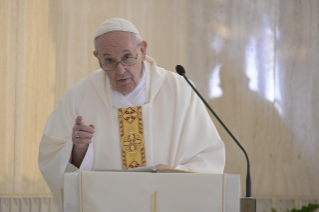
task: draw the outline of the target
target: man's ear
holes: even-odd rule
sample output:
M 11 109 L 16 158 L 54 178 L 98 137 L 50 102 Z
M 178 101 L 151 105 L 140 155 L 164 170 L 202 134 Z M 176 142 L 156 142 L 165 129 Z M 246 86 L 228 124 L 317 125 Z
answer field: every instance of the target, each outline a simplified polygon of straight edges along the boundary
M 100 61 L 99 56 L 98 58 L 98 53 L 95 49 L 95 51 L 93 51 L 94 56 Z
M 141 56 L 142 62 L 144 61 L 146 57 L 146 53 L 147 43 L 146 41 L 142 41 L 140 44 L 140 48 L 141 52 L 142 56 L 141 54 L 142 58 Z

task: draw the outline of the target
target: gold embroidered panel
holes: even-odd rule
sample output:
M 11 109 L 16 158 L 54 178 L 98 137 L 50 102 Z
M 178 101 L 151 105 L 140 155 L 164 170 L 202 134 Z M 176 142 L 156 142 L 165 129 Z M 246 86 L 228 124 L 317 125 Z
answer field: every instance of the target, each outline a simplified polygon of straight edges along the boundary
M 135 107 L 123 108 L 119 108 L 118 111 L 119 126 L 120 138 L 121 151 L 122 167 L 123 170 L 131 169 L 141 167 L 146 167 L 146 160 L 144 140 L 143 127 L 142 106 L 137 106 Z

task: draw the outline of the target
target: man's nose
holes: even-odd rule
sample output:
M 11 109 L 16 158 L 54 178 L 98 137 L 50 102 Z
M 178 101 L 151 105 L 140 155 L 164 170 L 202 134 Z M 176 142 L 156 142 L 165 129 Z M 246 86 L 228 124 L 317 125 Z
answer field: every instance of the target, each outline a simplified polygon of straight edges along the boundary
M 120 63 L 118 63 L 116 70 L 117 74 L 121 74 L 120 75 L 125 73 L 126 72 L 125 67 L 125 66 Z

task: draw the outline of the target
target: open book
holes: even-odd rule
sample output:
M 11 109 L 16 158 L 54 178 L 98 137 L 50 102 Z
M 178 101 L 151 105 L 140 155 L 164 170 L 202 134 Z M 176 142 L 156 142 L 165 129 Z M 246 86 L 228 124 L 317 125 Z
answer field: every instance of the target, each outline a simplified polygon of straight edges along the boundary
M 154 166 L 145 166 L 147 167 L 142 167 L 133 169 L 125 170 L 113 169 L 109 169 L 95 168 L 94 171 L 98 171 L 113 172 L 144 172 L 161 173 L 195 173 L 195 172 L 178 169 L 170 168 L 160 168 L 158 169 Z

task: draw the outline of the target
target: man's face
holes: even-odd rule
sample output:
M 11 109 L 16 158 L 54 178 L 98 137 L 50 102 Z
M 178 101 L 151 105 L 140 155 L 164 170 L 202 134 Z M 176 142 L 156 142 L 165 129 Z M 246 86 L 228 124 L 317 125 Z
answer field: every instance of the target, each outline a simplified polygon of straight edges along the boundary
M 105 71 L 110 81 L 111 85 L 114 90 L 123 94 L 127 94 L 131 92 L 136 88 L 139 83 L 141 77 L 142 67 L 143 69 L 142 62 L 145 60 L 147 43 L 144 41 L 142 41 L 139 47 L 134 35 L 130 32 L 116 31 L 112 32 L 109 32 L 98 37 L 96 41 L 97 43 L 97 51 L 94 52 L 94 54 L 98 59 L 101 65 L 102 65 L 111 60 L 119 61 L 126 57 L 136 57 L 137 54 L 137 60 L 135 64 L 130 66 L 125 66 L 120 63 L 117 66 L 117 68 L 111 71 Z

